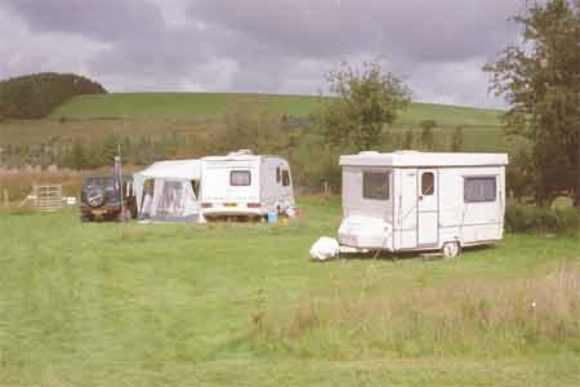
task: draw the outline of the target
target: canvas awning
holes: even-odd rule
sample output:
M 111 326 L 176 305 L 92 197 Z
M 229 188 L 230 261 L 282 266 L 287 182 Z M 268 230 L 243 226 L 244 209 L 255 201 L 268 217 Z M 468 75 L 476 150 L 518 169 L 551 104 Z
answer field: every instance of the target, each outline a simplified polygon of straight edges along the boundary
M 133 174 L 133 186 L 139 212 L 141 219 L 144 214 L 153 219 L 164 220 L 190 220 L 199 216 L 199 205 L 194 188 L 195 182 L 199 182 L 201 175 L 201 160 L 173 160 L 156 162 L 144 170 Z M 153 180 L 148 193 L 144 193 L 144 185 L 147 180 Z
M 199 180 L 201 177 L 201 161 L 196 159 L 192 159 L 188 160 L 177 160 L 159 161 L 154 163 L 144 170 L 134 174 L 134 178 L 139 178 L 152 179 L 159 178 L 164 179 L 187 180 Z

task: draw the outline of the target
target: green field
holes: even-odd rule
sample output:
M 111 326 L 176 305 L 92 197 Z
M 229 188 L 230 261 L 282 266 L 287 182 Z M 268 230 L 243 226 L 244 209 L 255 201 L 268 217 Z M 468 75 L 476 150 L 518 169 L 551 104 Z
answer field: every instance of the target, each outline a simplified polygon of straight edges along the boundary
M 265 102 L 276 110 L 285 112 L 291 116 L 306 116 L 315 110 L 319 102 L 318 97 L 300 96 L 263 95 L 243 94 L 213 93 L 117 93 L 104 95 L 79 96 L 57 109 L 51 114 L 51 118 L 56 119 L 64 118 L 71 119 L 118 118 L 141 119 L 171 119 L 214 118 L 223 115 L 229 105 L 240 101 L 261 103 Z M 436 121 L 441 127 L 453 127 L 459 125 L 489 127 L 499 127 L 499 117 L 501 111 L 423 103 L 416 103 L 400 116 L 399 124 L 406 127 L 416 125 L 421 121 L 431 119 Z
M 96 118 L 165 119 L 187 119 L 214 118 L 222 115 L 229 104 L 234 104 L 240 101 L 261 103 L 265 102 L 271 105 L 273 109 L 284 111 L 293 116 L 304 116 L 310 113 L 316 103 L 317 97 L 222 93 L 115 93 L 113 94 L 80 96 L 76 97 L 53 112 L 51 118 L 91 119 Z
M 460 259 L 427 261 L 417 257 L 342 260 L 320 263 L 308 261 L 308 248 L 321 235 L 335 235 L 341 210 L 337 199 L 304 198 L 301 202 L 306 218 L 287 225 L 239 224 L 184 225 L 80 224 L 72 211 L 51 215 L 0 215 L 1 252 L 0 257 L 0 386 L 339 386 L 549 386 L 580 386 L 580 309 L 578 299 L 580 287 L 578 243 L 577 239 L 529 235 L 510 235 L 497 247 L 467 251 Z M 539 306 L 530 310 L 532 300 Z
M 318 97 L 214 93 L 116 93 L 107 95 L 79 96 L 58 108 L 45 120 L 7 120 L 0 123 L 0 144 L 41 144 L 52 138 L 59 142 L 69 142 L 75 140 L 94 141 L 110 133 L 137 138 L 144 135 L 153 136 L 176 132 L 188 137 L 195 136 L 205 136 L 218 130 L 222 124 L 224 113 L 239 103 L 264 105 L 273 110 L 285 113 L 293 117 L 306 117 L 320 105 Z M 393 131 L 402 137 L 406 128 L 417 128 L 422 120 L 433 120 L 437 121 L 436 138 L 446 138 L 458 124 L 465 128 L 464 142 L 466 151 L 483 151 L 508 150 L 510 146 L 502 135 L 500 117 L 502 111 L 422 103 L 413 103 L 393 125 Z

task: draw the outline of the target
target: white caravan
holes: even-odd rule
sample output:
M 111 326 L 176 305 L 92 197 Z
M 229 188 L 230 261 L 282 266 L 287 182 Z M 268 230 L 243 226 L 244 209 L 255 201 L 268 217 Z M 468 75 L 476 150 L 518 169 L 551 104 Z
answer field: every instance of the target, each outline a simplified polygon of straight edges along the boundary
M 290 214 L 295 205 L 290 167 L 287 161 L 277 156 L 255 155 L 247 150 L 237 151 L 224 156 L 214 156 L 201 158 L 201 203 L 203 215 L 209 218 L 223 216 L 263 216 L 272 212 Z
M 505 208 L 505 168 L 508 163 L 507 154 L 474 153 L 428 153 L 412 151 L 398 151 L 393 153 L 363 152 L 356 155 L 345 155 L 340 157 L 343 174 L 342 200 L 343 206 L 343 220 L 339 230 L 339 243 L 347 250 L 384 250 L 392 252 L 440 250 L 447 257 L 459 255 L 462 247 L 493 243 L 502 240 Z

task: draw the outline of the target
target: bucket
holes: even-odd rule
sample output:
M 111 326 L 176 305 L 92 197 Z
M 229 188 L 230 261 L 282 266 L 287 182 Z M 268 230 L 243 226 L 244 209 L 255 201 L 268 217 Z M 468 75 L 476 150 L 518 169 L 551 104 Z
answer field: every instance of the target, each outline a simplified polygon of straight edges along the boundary
M 277 223 L 278 219 L 278 215 L 277 212 L 268 212 L 267 215 L 267 219 L 268 223 L 272 224 Z

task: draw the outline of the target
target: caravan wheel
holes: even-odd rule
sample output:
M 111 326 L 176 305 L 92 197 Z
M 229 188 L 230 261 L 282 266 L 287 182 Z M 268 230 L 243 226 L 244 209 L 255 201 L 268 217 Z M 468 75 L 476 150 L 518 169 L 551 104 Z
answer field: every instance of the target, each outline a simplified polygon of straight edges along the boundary
M 459 242 L 448 242 L 444 244 L 442 249 L 442 253 L 445 258 L 453 258 L 457 257 L 460 253 L 461 252 L 461 248 Z

